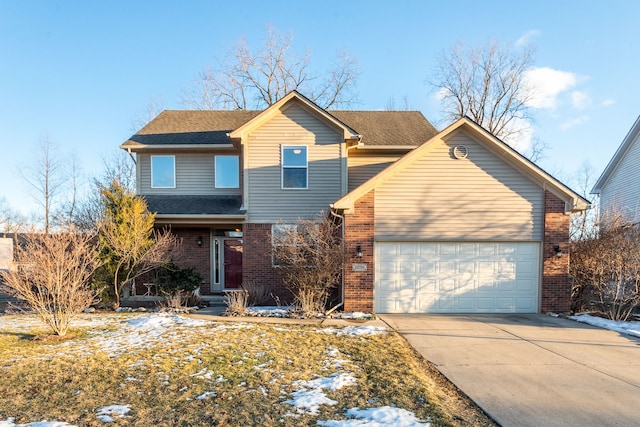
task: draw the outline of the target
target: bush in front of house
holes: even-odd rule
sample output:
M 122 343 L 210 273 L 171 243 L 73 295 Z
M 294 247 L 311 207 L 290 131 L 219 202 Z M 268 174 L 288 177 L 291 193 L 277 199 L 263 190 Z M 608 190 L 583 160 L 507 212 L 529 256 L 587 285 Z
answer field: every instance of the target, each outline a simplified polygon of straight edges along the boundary
M 596 311 L 613 320 L 627 321 L 640 304 L 640 225 L 623 220 L 621 216 L 615 216 L 601 223 L 597 233 L 591 233 L 585 238 L 572 242 L 570 271 L 574 278 L 573 297 L 574 311 Z
M 203 279 L 201 274 L 191 267 L 181 268 L 172 262 L 167 265 L 159 269 L 155 273 L 155 283 L 157 284 L 159 293 L 164 297 L 166 306 L 173 309 L 194 305 L 195 301 L 194 291 L 200 287 Z

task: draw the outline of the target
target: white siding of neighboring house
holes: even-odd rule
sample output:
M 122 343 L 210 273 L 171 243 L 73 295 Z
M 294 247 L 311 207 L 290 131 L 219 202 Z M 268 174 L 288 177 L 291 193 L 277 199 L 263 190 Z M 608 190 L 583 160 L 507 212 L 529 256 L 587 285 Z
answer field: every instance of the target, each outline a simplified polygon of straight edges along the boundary
M 375 175 L 380 172 L 403 156 L 405 154 L 386 154 L 382 153 L 372 154 L 359 154 L 356 150 L 349 153 L 348 164 L 348 177 L 349 183 L 348 190 L 350 191 L 357 187 Z
M 137 158 L 139 171 L 138 192 L 142 194 L 191 195 L 237 195 L 242 193 L 242 182 L 239 188 L 235 189 L 223 188 L 215 188 L 214 177 L 215 177 L 214 164 L 214 160 L 216 153 L 187 153 L 175 154 L 176 188 L 151 188 L 151 154 L 147 153 L 138 153 Z M 223 155 L 228 155 L 239 154 L 236 152 L 224 151 L 216 154 Z M 159 155 L 163 155 L 172 154 L 164 152 Z M 239 173 L 241 177 L 241 165 Z
M 628 220 L 636 222 L 640 220 L 640 134 L 638 134 L 620 160 L 616 167 L 612 172 L 607 181 L 601 190 L 600 196 L 601 212 L 605 219 L 610 215 L 624 215 Z
M 251 133 L 245 142 L 248 172 L 248 202 L 249 222 L 263 222 L 294 221 L 300 218 L 310 218 L 322 211 L 328 211 L 329 204 L 342 197 L 343 177 L 342 169 L 343 159 L 343 136 L 298 104 L 293 104 Z M 289 145 L 308 145 L 308 189 L 281 189 L 281 172 L 280 157 L 282 144 Z
M 0 238 L 0 270 L 9 270 L 13 261 L 13 238 Z
M 458 130 L 445 142 L 435 146 L 420 159 L 377 187 L 375 193 L 375 231 L 377 240 L 429 240 L 433 241 L 454 240 L 462 241 L 503 240 L 538 241 L 542 239 L 543 229 L 544 191 L 540 186 L 524 176 L 463 132 Z M 455 159 L 450 154 L 452 147 L 465 144 L 469 152 L 467 159 Z

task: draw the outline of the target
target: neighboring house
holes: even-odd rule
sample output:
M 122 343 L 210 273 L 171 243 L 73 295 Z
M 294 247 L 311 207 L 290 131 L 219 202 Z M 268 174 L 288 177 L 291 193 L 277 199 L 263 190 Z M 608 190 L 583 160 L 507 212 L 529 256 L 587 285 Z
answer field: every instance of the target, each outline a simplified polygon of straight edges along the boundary
M 600 217 L 606 221 L 618 216 L 627 221 L 635 223 L 640 222 L 640 117 L 638 117 L 593 188 L 591 194 L 598 194 L 600 199 Z
M 164 111 L 120 147 L 137 154 L 137 192 L 146 199 L 158 226 L 168 225 L 182 240 L 190 258 L 185 262 L 203 273 L 202 296 L 216 294 L 250 282 L 260 283 L 281 297 L 287 297 L 272 264 L 271 235 L 279 226 L 326 212 L 342 219 L 345 244 L 350 260 L 345 267 L 341 296 L 346 311 L 389 312 L 569 312 L 571 281 L 568 271 L 568 256 L 557 257 L 558 250 L 568 253 L 569 212 L 584 209 L 589 203 L 469 119 L 461 119 L 440 133 L 418 112 L 356 111 L 325 111 L 295 91 L 263 111 Z

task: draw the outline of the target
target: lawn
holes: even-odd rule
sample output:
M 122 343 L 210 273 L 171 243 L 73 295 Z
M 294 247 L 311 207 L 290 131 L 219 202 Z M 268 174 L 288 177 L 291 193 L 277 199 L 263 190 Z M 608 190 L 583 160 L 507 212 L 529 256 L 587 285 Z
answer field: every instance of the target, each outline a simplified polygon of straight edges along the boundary
M 492 425 L 490 420 L 432 367 L 426 363 L 395 333 L 384 329 L 358 325 L 336 328 L 303 325 L 205 321 L 164 313 L 94 313 L 80 316 L 74 323 L 69 337 L 62 340 L 52 339 L 33 315 L 0 315 L 0 426 L 31 425 L 47 420 L 50 426 L 74 425 L 79 426 L 113 425 L 166 426 L 226 425 L 235 426 L 289 426 L 312 425 L 344 427 L 358 425 Z

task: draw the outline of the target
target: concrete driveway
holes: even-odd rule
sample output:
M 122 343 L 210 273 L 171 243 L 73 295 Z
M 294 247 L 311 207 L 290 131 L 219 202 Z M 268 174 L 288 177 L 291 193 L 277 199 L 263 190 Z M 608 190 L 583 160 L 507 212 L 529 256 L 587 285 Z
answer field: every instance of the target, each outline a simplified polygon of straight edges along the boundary
M 404 336 L 410 344 L 502 426 L 640 426 L 640 340 L 573 321 L 544 315 L 392 315 L 387 314 L 378 316 Z

